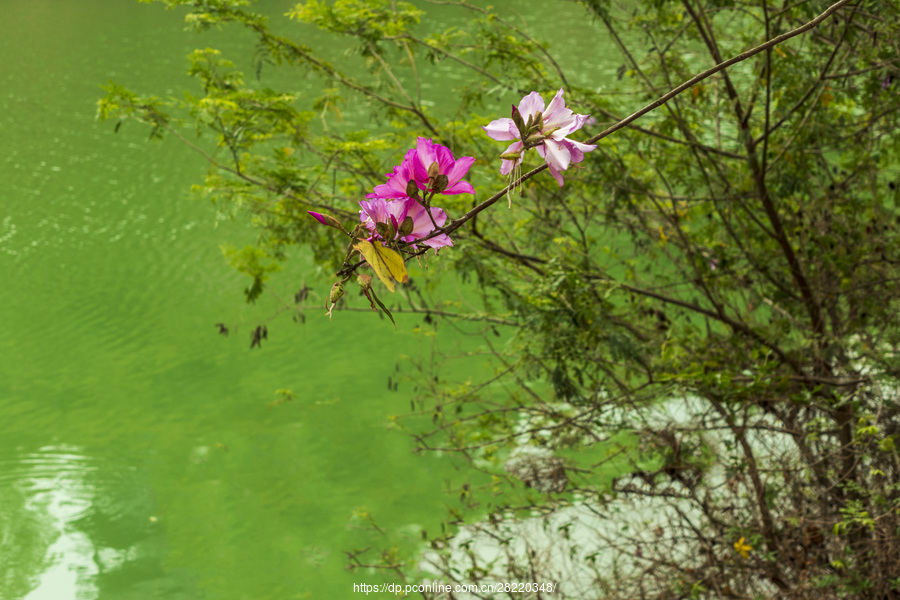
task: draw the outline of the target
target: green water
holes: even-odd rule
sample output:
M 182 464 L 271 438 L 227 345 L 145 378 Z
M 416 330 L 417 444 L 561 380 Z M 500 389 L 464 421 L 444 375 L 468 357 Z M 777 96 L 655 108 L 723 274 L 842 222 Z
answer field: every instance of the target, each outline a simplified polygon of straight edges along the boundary
M 379 574 L 347 572 L 344 551 L 377 543 L 380 538 L 351 517 L 355 511 L 371 511 L 383 526 L 415 539 L 419 527 L 436 528 L 453 499 L 442 492 L 453 468 L 446 459 L 413 456 L 409 438 L 388 428 L 388 416 L 409 410 L 407 390 L 386 391 L 400 353 L 414 353 L 421 342 L 410 332 L 413 321 L 400 321 L 400 334 L 367 315 L 343 314 L 332 323 L 313 314 L 304 326 L 277 320 L 263 349 L 249 350 L 249 331 L 278 308 L 272 299 L 244 307 L 240 279 L 223 261 L 218 245 L 251 241 L 252 233 L 241 223 L 214 223 L 214 208 L 191 198 L 186 191 L 204 172 L 203 160 L 175 142 L 147 144 L 147 131 L 127 124 L 118 134 L 93 120 L 100 85 L 110 79 L 139 90 L 167 93 L 189 86 L 183 56 L 204 45 L 250 48 L 248 40 L 231 32 L 199 38 L 183 32 L 179 14 L 125 0 L 1 0 L 0 5 L 0 281 L 0 600 L 351 598 L 353 582 L 381 582 Z M 283 293 L 324 282 L 298 252 L 291 271 L 277 280 Z M 272 407 L 278 387 L 293 389 L 295 401 Z M 277 15 L 290 3 L 269 2 L 260 7 Z M 220 337 L 213 323 L 232 324 L 232 335 Z

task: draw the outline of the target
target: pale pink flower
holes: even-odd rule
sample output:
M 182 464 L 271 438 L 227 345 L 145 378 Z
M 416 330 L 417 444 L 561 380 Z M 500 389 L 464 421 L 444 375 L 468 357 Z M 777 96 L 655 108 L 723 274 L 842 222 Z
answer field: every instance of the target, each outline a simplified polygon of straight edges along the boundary
M 582 128 L 590 117 L 586 115 L 576 114 L 566 106 L 563 97 L 564 90 L 561 88 L 545 109 L 544 101 L 537 92 L 531 92 L 521 100 L 518 107 L 513 107 L 512 118 L 504 118 L 498 119 L 483 127 L 488 136 L 499 141 L 517 140 L 512 143 L 503 154 L 501 174 L 507 175 L 521 164 L 524 151 L 533 146 L 547 164 L 551 173 L 561 187 L 564 183 L 561 171 L 584 160 L 584 153 L 594 150 L 597 146 L 570 140 L 567 136 Z

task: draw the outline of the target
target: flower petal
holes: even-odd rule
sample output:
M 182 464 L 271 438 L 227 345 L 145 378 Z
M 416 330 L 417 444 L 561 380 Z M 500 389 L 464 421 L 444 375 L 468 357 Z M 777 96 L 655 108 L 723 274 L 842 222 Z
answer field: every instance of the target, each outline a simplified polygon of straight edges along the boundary
M 434 220 L 434 224 L 423 206 L 413 199 L 409 199 L 406 203 L 406 213 L 413 221 L 413 228 L 410 234 L 401 239 L 406 242 L 413 243 L 429 235 L 434 229 L 434 225 L 443 226 L 447 221 L 447 216 L 443 209 L 431 207 L 430 212 Z M 445 234 L 440 234 L 423 242 L 423 244 L 432 248 L 438 248 L 453 245 L 451 238 Z
M 563 99 L 563 88 L 562 87 L 551 101 L 546 111 L 544 111 L 544 130 L 561 129 L 571 130 L 575 122 L 575 118 L 572 110 L 567 108 Z
M 571 131 L 575 131 L 580 129 L 586 125 L 590 126 L 596 123 L 596 118 L 589 115 L 577 114 L 575 116 L 576 122 L 576 126 Z
M 555 178 L 558 183 L 559 187 L 563 187 L 564 183 L 563 177 L 553 166 L 548 164 L 548 169 L 553 177 Z
M 448 246 L 454 246 L 451 238 L 447 235 L 443 233 L 420 243 L 435 249 Z
M 361 208 L 360 215 L 360 221 L 365 224 L 366 228 L 373 233 L 376 229 L 376 223 L 380 222 L 385 223 L 402 223 L 407 215 L 409 208 L 408 202 L 416 202 L 410 199 L 405 200 L 393 201 L 382 198 L 374 198 L 370 200 L 359 202 Z
M 543 156 L 550 167 L 558 171 L 562 171 L 567 169 L 570 163 L 571 155 L 567 146 L 551 139 L 544 140 L 543 146 L 538 148 L 539 153 Z M 543 147 L 543 152 L 540 151 Z
M 446 172 L 443 173 L 447 175 L 450 187 L 461 180 L 468 172 L 475 160 L 474 157 L 462 157 L 454 162 L 451 168 Z
M 415 203 L 417 207 L 411 209 L 408 214 L 413 217 L 414 224 L 414 228 L 412 233 L 406 241 L 414 241 L 426 236 L 435 229 L 425 209 L 422 205 Z M 445 234 L 440 234 L 421 243 L 435 249 L 442 247 L 453 245 L 451 238 Z M 439 208 L 431 208 L 430 213 L 434 219 L 434 223 L 441 227 L 445 225 L 447 221 L 447 216 L 443 209 Z
M 468 182 L 460 181 L 447 187 L 441 194 L 448 195 L 452 195 L 456 194 L 465 193 L 474 194 L 475 192 L 474 187 Z
M 565 144 L 570 152 L 571 158 L 571 163 L 576 164 L 581 162 L 584 158 L 584 153 L 594 150 L 598 146 L 594 145 L 586 144 L 572 140 L 566 139 L 561 143 Z
M 527 122 L 529 116 L 534 116 L 538 113 L 543 113 L 545 104 L 542 97 L 536 92 L 531 92 L 522 99 L 518 105 L 518 109 L 523 119 Z
M 422 137 L 417 137 L 416 150 L 419 163 L 425 166 L 426 170 L 429 165 L 433 162 L 437 162 L 436 148 L 431 139 L 427 139 Z
M 453 169 L 456 162 L 449 148 L 441 145 L 435 145 L 435 149 L 436 161 L 439 165 L 440 173 L 447 175 L 450 179 L 450 174 Z M 464 170 L 461 176 L 460 174 L 460 178 L 465 174 Z M 474 163 L 474 158 L 472 160 Z
M 420 189 L 425 189 L 424 184 L 416 178 L 415 168 L 415 164 L 417 160 L 416 149 L 410 149 L 406 154 L 401 164 L 396 166 L 392 172 L 387 174 L 388 180 L 386 183 L 378 185 L 373 188 L 373 192 L 367 194 L 366 198 L 403 198 L 407 197 L 407 185 L 410 180 L 416 180 L 417 184 Z
M 514 160 L 510 159 L 502 159 L 501 172 L 502 175 L 506 175 L 510 173 L 514 167 L 522 162 L 522 158 L 520 154 L 519 158 Z M 520 140 L 510 145 L 503 154 L 514 152 L 523 152 L 524 145 Z
M 553 133 L 552 137 L 558 141 L 576 131 L 580 129 L 586 124 L 596 123 L 596 119 L 588 115 L 572 114 L 570 119 L 568 120 Z
M 486 126 L 481 127 L 489 137 L 498 141 L 506 141 L 516 139 L 520 137 L 516 127 L 511 118 L 501 118 L 491 122 Z

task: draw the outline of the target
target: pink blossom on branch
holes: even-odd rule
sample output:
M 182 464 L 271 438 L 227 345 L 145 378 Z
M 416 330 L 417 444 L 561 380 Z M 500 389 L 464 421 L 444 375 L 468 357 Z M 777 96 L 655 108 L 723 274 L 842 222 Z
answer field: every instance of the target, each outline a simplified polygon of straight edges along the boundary
M 475 190 L 470 182 L 462 181 L 475 159 L 469 155 L 456 160 L 449 148 L 421 137 L 416 140 L 416 147 L 408 151 L 400 164 L 387 174 L 388 182 L 376 186 L 365 198 L 405 198 L 410 195 L 409 181 L 415 182 L 416 188 L 424 192 L 439 192 L 446 195 L 457 194 L 474 194 Z M 436 186 L 438 174 L 447 177 L 446 182 L 442 181 Z
M 471 157 L 465 157 L 455 160 L 448 148 L 439 144 L 434 144 L 431 139 L 419 137 L 417 140 L 415 170 L 417 183 L 419 183 L 421 189 L 429 190 L 429 179 L 435 175 L 442 175 L 447 177 L 446 187 L 434 190 L 446 195 L 465 193 L 474 194 L 474 189 L 470 183 L 460 180 L 467 174 L 475 159 Z M 425 182 L 423 187 L 421 182 Z
M 590 117 L 586 115 L 576 114 L 566 106 L 563 97 L 564 90 L 561 88 L 546 108 L 543 100 L 537 92 L 531 92 L 521 100 L 518 107 L 512 106 L 512 118 L 502 118 L 493 121 L 483 128 L 488 136 L 499 141 L 508 141 L 515 140 L 502 155 L 501 174 L 507 175 L 521 165 L 523 153 L 528 149 L 534 147 L 547 164 L 551 173 L 561 187 L 564 183 L 561 171 L 584 160 L 584 154 L 595 149 L 596 145 L 586 144 L 568 139 L 569 135 L 582 128 Z
M 388 179 L 386 183 L 376 186 L 366 198 L 405 198 L 410 196 L 409 182 L 414 181 L 418 190 L 449 195 L 464 193 L 474 194 L 474 189 L 471 184 L 462 180 L 474 162 L 474 157 L 463 157 L 457 160 L 453 158 L 452 152 L 446 147 L 439 144 L 434 144 L 431 139 L 419 137 L 415 148 L 409 150 L 400 165 L 396 166 L 392 172 L 387 174 Z M 446 181 L 438 180 L 438 176 L 446 176 Z
M 415 181 L 415 175 L 416 149 L 414 148 L 408 151 L 400 165 L 395 166 L 394 171 L 385 175 L 389 178 L 386 183 L 375 186 L 372 193 L 367 194 L 366 198 L 376 198 L 399 199 L 408 197 L 408 185 L 410 181 Z
M 434 224 L 442 228 L 447 220 L 446 212 L 439 208 L 430 208 L 431 217 L 435 220 L 433 224 L 425 207 L 412 198 L 406 198 L 395 200 L 390 200 L 382 198 L 373 198 L 366 201 L 360 201 L 360 220 L 372 234 L 380 236 L 377 230 L 377 223 L 383 223 L 391 226 L 395 232 L 395 238 L 411 244 L 425 237 L 434 231 Z M 435 249 L 453 245 L 451 238 L 443 233 L 421 242 L 425 245 Z

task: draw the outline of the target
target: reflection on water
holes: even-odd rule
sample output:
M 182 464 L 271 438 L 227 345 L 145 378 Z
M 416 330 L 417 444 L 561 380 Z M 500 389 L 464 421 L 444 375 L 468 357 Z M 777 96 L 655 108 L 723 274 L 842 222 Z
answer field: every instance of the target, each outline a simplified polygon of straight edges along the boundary
M 146 570 L 145 555 L 154 551 L 161 541 L 149 496 L 141 493 L 141 486 L 136 484 L 136 468 L 102 464 L 78 448 L 70 446 L 45 446 L 36 451 L 0 463 L 0 598 L 7 600 L 92 600 L 105 596 L 101 591 L 119 587 L 125 581 L 127 587 L 137 591 L 147 579 L 157 589 L 161 582 L 152 580 L 155 569 Z M 143 522 L 143 527 L 135 526 L 136 521 Z
M 48 567 L 47 550 L 58 536 L 58 531 L 54 526 L 46 507 L 29 498 L 18 486 L 0 485 L 0 598 L 22 598 L 36 585 L 41 573 Z
M 9 462 L 0 463 L 0 566 L 0 598 L 35 600 L 71 600 L 97 597 L 90 580 L 97 570 L 92 558 L 95 553 L 90 538 L 70 525 L 90 510 L 92 490 L 84 478 L 91 465 L 74 448 L 49 446 Z

